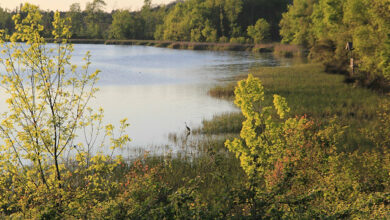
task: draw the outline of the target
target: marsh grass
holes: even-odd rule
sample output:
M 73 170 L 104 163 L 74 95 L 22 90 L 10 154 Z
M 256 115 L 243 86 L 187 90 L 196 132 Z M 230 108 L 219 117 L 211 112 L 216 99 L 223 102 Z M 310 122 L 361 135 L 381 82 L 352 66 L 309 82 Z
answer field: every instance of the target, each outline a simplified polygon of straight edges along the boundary
M 226 206 L 234 206 L 234 200 L 229 198 L 237 191 L 245 189 L 246 176 L 242 169 L 238 160 L 232 154 L 220 153 L 222 152 L 209 151 L 202 156 L 194 158 L 182 157 L 174 157 L 170 158 L 169 156 L 149 157 L 146 159 L 145 163 L 152 167 L 160 167 L 159 174 L 164 182 L 175 191 L 182 187 L 190 187 L 189 180 L 199 180 L 195 187 L 203 202 L 207 203 L 217 213 L 221 210 L 227 210 Z
M 346 150 L 367 149 L 371 144 L 361 133 L 362 128 L 375 129 L 378 123 L 376 116 L 376 111 L 380 102 L 384 99 L 387 99 L 387 96 L 368 89 L 357 87 L 352 84 L 345 84 L 343 75 L 328 74 L 323 71 L 323 66 L 316 64 L 304 64 L 288 67 L 262 67 L 254 69 L 250 72 L 261 80 L 265 88 L 266 105 L 272 105 L 272 94 L 278 94 L 285 97 L 291 109 L 290 116 L 301 115 L 306 115 L 323 124 L 327 123 L 327 121 L 336 116 L 339 122 L 347 127 L 342 146 L 340 150 Z M 222 98 L 230 100 L 234 100 L 234 83 L 228 83 L 224 86 L 221 86 L 211 89 L 209 94 L 215 97 Z M 214 117 L 210 122 L 203 123 L 212 128 L 211 124 L 221 126 L 221 121 L 218 117 Z M 235 82 L 246 77 L 246 75 L 241 75 L 233 79 Z
M 211 135 L 226 134 L 238 134 L 241 130 L 242 126 L 242 122 L 244 119 L 244 117 L 241 112 L 232 112 L 228 113 L 224 113 L 220 115 L 216 115 L 210 120 L 203 120 L 202 122 L 202 126 L 198 128 L 193 131 L 194 133 Z
M 224 143 L 227 138 L 232 138 L 230 134 L 216 135 L 190 134 L 189 137 L 186 132 L 180 133 L 173 133 L 168 136 L 179 151 L 174 152 L 168 150 L 161 154 L 153 154 L 147 153 L 146 157 L 141 155 L 137 158 L 145 165 L 158 168 L 160 179 L 174 191 L 184 186 L 188 187 L 189 180 L 200 180 L 196 185 L 196 189 L 203 201 L 217 209 L 226 210 L 226 206 L 234 206 L 233 200 L 228 198 L 237 191 L 245 189 L 246 176 L 241 167 L 238 159 L 224 147 Z M 126 173 L 126 170 L 131 169 L 133 162 L 137 159 L 129 159 L 127 165 L 122 173 Z
M 288 58 L 295 57 L 306 57 L 307 55 L 307 51 L 302 47 L 297 45 L 283 44 L 275 44 L 273 48 L 273 51 L 275 55 L 285 57 L 290 57 Z
M 204 201 L 219 212 L 218 210 L 230 210 L 226 207 L 234 207 L 238 205 L 230 197 L 237 197 L 246 187 L 247 178 L 240 165 L 239 161 L 234 154 L 228 151 L 224 144 L 227 139 L 233 139 L 241 129 L 243 116 L 240 112 L 236 112 L 213 116 L 212 121 L 204 120 L 201 126 L 193 129 L 189 135 L 186 131 L 176 133 L 172 133 L 167 136 L 175 149 L 181 149 L 173 153 L 173 151 L 158 155 L 149 156 L 144 158 L 144 163 L 152 167 L 160 167 L 159 173 L 164 182 L 174 189 L 177 189 L 188 184 L 188 180 L 192 180 L 197 179 L 202 180 L 197 184 L 197 189 Z
M 208 91 L 208 94 L 213 97 L 227 99 L 233 99 L 234 97 L 234 89 L 236 85 L 236 83 L 231 82 L 224 85 L 218 85 L 212 88 Z

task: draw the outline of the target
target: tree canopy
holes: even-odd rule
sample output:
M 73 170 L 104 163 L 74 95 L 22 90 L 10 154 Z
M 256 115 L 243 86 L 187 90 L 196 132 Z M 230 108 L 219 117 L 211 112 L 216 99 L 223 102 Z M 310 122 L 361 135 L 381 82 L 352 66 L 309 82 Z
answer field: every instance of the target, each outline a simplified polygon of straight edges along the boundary
M 357 75 L 353 76 L 365 85 L 382 87 L 390 77 L 389 66 L 389 48 L 388 43 L 390 39 L 390 0 L 384 0 L 294 0 L 293 4 L 288 8 L 288 12 L 283 14 L 283 18 L 280 23 L 281 28 L 280 33 L 282 37 L 282 42 L 303 45 L 311 49 L 311 57 L 324 62 L 327 67 L 335 69 L 339 71 L 347 70 L 349 59 L 345 46 L 347 42 L 352 42 L 354 46 L 353 57 L 356 61 L 357 69 Z
M 104 0 L 91 0 L 83 10 L 79 3 L 73 3 L 66 12 L 61 12 L 67 17 L 71 18 L 72 30 L 72 38 L 107 39 L 146 39 L 205 42 L 217 42 L 221 39 L 222 42 L 238 38 L 246 40 L 251 38 L 247 32 L 248 27 L 255 25 L 258 20 L 262 19 L 266 20 L 269 25 L 267 36 L 272 40 L 276 41 L 280 39 L 278 25 L 281 18 L 281 14 L 287 10 L 287 6 L 292 0 L 276 0 L 272 1 L 260 0 L 187 0 L 174 2 L 168 5 L 154 5 L 151 0 L 145 0 L 142 8 L 138 11 L 132 11 L 124 9 L 118 10 L 114 10 L 109 13 L 103 10 L 106 4 Z M 0 27 L 7 25 L 6 29 L 13 32 L 13 25 L 10 18 L 18 11 L 8 11 L 0 8 Z M 52 29 L 51 25 L 54 13 L 50 11 L 41 11 L 43 17 L 42 24 L 45 28 L 44 36 L 49 37 Z

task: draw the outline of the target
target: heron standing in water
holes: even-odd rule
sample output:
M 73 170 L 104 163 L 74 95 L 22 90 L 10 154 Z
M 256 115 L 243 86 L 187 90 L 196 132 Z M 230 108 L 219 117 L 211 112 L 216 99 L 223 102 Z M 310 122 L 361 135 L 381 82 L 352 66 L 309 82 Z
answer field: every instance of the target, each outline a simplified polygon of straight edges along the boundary
M 185 125 L 187 130 L 187 134 L 188 136 L 191 132 L 191 130 L 186 123 L 185 121 Z

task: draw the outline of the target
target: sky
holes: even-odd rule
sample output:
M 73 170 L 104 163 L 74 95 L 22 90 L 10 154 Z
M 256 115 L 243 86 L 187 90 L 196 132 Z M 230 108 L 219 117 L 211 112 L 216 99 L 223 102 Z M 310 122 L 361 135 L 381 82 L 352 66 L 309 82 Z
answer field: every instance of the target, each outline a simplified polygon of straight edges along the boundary
M 28 2 L 32 4 L 38 5 L 41 9 L 45 10 L 49 9 L 50 10 L 54 10 L 65 11 L 69 10 L 69 6 L 74 3 L 80 3 L 82 11 L 84 10 L 87 2 L 91 2 L 94 0 L 0 0 L 0 7 L 10 9 L 12 10 L 19 6 L 22 3 Z M 125 9 L 136 10 L 140 9 L 143 4 L 144 0 L 105 0 L 106 4 L 105 10 L 110 11 L 116 9 Z M 152 5 L 164 4 L 174 1 L 172 0 L 152 0 Z

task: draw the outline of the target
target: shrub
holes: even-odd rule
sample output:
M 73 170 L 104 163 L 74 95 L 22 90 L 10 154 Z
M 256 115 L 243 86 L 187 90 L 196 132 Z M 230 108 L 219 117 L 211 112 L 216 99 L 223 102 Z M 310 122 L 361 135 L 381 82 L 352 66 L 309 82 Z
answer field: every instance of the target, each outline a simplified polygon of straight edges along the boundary
M 273 106 L 263 106 L 264 90 L 259 80 L 249 75 L 247 79 L 239 82 L 235 90 L 235 104 L 240 107 L 245 118 L 239 138 L 226 141 L 225 145 L 240 159 L 241 166 L 249 177 L 249 189 L 252 193 L 246 198 L 251 202 L 251 216 L 270 218 L 349 218 L 376 219 L 386 218 L 390 213 L 389 209 L 390 155 L 387 148 L 388 138 L 386 134 L 388 128 L 388 105 L 384 105 L 379 115 L 383 124 L 375 131 L 364 131 L 377 145 L 379 149 L 366 152 L 338 153 L 336 150 L 345 128 L 336 123 L 336 118 L 321 126 L 305 117 L 288 117 L 289 109 L 284 98 L 274 94 Z

